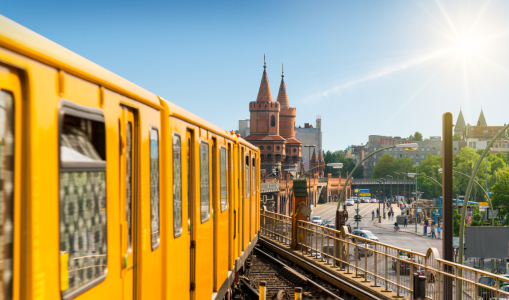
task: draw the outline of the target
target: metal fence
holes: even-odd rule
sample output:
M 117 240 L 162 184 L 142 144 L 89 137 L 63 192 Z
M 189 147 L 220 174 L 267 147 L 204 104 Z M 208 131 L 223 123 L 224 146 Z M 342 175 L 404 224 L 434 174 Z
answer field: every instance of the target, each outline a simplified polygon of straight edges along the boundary
M 343 227 L 341 231 L 336 230 L 304 221 L 297 221 L 297 243 L 303 256 L 305 255 L 359 278 L 363 278 L 363 282 L 371 282 L 373 286 L 381 286 L 387 291 L 392 291 L 399 295 L 413 300 L 414 282 L 412 274 L 417 274 L 425 278 L 424 288 L 426 299 L 509 299 L 509 275 L 505 277 L 441 259 L 436 248 L 431 248 L 424 254 L 382 243 L 348 233 L 347 227 Z M 291 229 L 292 219 L 287 216 L 261 211 L 262 227 L 261 234 L 285 244 L 290 244 L 292 238 Z

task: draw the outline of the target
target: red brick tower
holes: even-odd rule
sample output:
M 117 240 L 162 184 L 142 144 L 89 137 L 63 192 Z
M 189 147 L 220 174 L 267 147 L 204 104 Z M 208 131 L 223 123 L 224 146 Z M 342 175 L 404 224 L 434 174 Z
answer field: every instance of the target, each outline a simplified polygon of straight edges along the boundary
M 266 170 L 267 173 L 271 173 L 276 168 L 281 169 L 282 163 L 285 159 L 285 146 L 286 140 L 279 135 L 279 123 L 280 103 L 273 101 L 266 69 L 265 56 L 264 57 L 264 69 L 258 94 L 256 101 L 250 102 L 249 106 L 250 114 L 250 125 L 251 123 L 250 135 L 244 138 L 261 149 L 261 168 Z
M 315 149 L 314 148 L 313 153 L 310 162 L 310 171 L 312 168 L 311 174 L 314 174 L 319 172 L 319 169 L 320 168 L 312 169 L 319 166 L 319 162 L 316 155 Z
M 295 126 L 296 108 L 290 107 L 284 79 L 284 69 L 282 69 L 282 78 L 278 94 L 277 101 L 280 105 L 279 122 L 279 132 L 282 137 L 286 139 L 285 155 L 286 157 L 283 163 L 283 170 L 288 169 L 297 169 L 302 158 L 301 150 L 302 148 L 302 142 L 295 139 Z
M 323 177 L 324 176 L 325 164 L 324 159 L 322 153 L 323 152 L 320 152 L 318 158 L 318 164 L 322 167 L 318 168 L 319 172 L 319 177 Z

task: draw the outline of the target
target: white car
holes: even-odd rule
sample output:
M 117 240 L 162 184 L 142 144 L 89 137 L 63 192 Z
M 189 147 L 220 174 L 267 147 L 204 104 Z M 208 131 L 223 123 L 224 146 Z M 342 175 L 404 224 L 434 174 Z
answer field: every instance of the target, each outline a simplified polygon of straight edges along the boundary
M 354 204 L 354 200 L 352 199 L 347 199 L 346 201 L 346 205 L 349 206 L 353 206 Z
M 318 225 L 322 225 L 323 223 L 323 222 L 320 216 L 314 216 L 311 218 L 311 222 Z

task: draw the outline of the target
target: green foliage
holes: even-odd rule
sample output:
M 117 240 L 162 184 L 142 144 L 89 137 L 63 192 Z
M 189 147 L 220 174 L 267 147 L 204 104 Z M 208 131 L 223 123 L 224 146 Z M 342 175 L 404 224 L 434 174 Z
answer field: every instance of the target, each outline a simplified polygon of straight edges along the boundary
M 371 178 L 377 179 L 378 178 L 382 178 L 386 179 L 388 174 L 389 175 L 394 177 L 399 176 L 395 172 L 401 173 L 399 172 L 407 173 L 412 171 L 412 162 L 410 158 L 395 158 L 387 152 L 379 160 L 372 173 Z
M 346 174 L 351 172 L 355 168 L 355 164 L 352 158 L 348 158 L 345 156 L 343 151 L 340 150 L 335 152 L 327 151 L 324 156 L 324 160 L 325 164 L 332 163 L 343 163 L 343 167 L 340 169 L 334 169 L 333 167 L 325 166 L 325 174 L 332 174 L 333 177 L 338 177 L 339 172 L 341 172 L 341 177 L 346 179 Z M 353 176 L 353 178 L 364 178 L 364 171 L 362 165 L 358 167 Z
M 423 139 L 423 137 L 421 133 L 417 132 L 416 131 L 414 135 L 410 135 L 408 138 L 408 140 L 415 141 L 422 141 Z
M 440 183 L 442 182 L 442 175 L 437 171 L 442 168 L 442 156 L 436 155 L 429 155 L 429 157 L 421 162 L 421 164 L 418 169 L 418 173 L 428 176 L 434 179 Z M 442 190 L 439 184 L 438 184 L 433 180 L 429 178 L 422 176 L 418 176 L 418 183 L 419 191 L 423 192 L 424 198 L 430 199 L 433 198 L 438 198 L 442 194 Z
M 491 190 L 493 194 L 491 198 L 492 203 L 495 210 L 498 209 L 499 211 L 498 216 L 502 218 L 503 222 L 502 224 L 506 226 L 509 225 L 509 173 L 505 173 L 499 181 L 495 184 L 493 186 Z
M 458 134 L 454 134 L 453 137 L 453 141 L 460 141 L 461 140 L 461 136 Z

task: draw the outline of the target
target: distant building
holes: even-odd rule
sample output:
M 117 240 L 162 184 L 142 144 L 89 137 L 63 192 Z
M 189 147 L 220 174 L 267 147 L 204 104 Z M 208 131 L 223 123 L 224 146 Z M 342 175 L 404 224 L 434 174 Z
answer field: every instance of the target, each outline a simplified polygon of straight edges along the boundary
M 482 141 L 490 141 L 496 134 L 502 130 L 504 126 L 488 126 L 482 108 L 476 125 L 465 124 L 465 121 L 461 109 L 454 129 L 454 133 L 460 135 L 461 139 L 460 148 L 464 146 L 470 147 L 475 150 L 479 149 L 483 149 L 488 145 Z M 498 145 L 503 145 L 504 143 L 502 141 L 507 138 L 506 132 L 501 135 L 501 142 L 497 141 Z
M 312 124 L 306 123 L 305 122 L 304 127 L 299 126 L 294 130 L 299 133 L 302 139 L 302 143 L 303 149 L 302 153 L 303 155 L 303 163 L 305 166 L 306 170 L 309 169 L 309 157 L 313 150 L 314 149 L 305 149 L 304 146 L 307 145 L 315 145 L 314 150 L 319 153 L 323 152 L 322 143 L 321 118 L 321 116 L 317 116 L 315 126 L 314 128 Z
M 414 151 L 408 151 L 401 148 L 394 148 L 375 154 L 363 163 L 364 169 L 364 178 L 370 178 L 373 171 L 381 157 L 387 153 L 398 159 L 409 157 L 414 165 L 420 165 L 421 161 L 427 158 L 431 155 L 442 155 L 442 142 L 440 137 L 434 137 L 433 140 L 423 141 L 412 141 L 396 136 L 397 137 L 374 135 L 370 135 L 368 142 L 364 147 L 364 151 L 363 152 L 359 150 L 359 155 L 356 155 L 356 159 L 360 162 L 364 157 L 382 148 L 405 143 L 418 143 L 418 150 Z M 458 153 L 458 141 L 454 141 L 453 144 L 454 153 Z
M 238 132 L 241 136 L 243 138 L 247 137 L 250 133 L 250 120 L 248 119 L 246 120 L 239 120 L 239 128 Z

